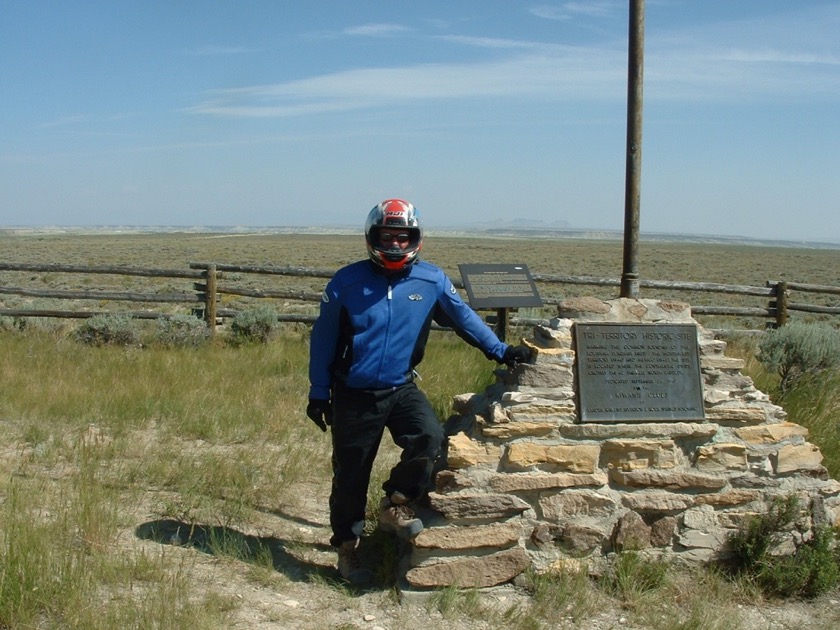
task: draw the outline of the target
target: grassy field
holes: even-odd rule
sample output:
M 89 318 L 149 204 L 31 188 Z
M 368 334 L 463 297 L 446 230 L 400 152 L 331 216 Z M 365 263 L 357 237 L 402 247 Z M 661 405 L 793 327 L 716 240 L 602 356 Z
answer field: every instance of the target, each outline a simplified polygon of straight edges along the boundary
M 301 234 L 257 234 L 151 233 L 145 234 L 21 233 L 0 231 L 0 262 L 57 264 L 114 265 L 185 270 L 193 262 L 306 267 L 330 271 L 365 256 L 362 236 Z M 669 280 L 744 285 L 763 287 L 768 280 L 840 286 L 840 249 L 812 249 L 688 242 L 641 242 L 639 248 L 639 273 L 642 280 Z M 484 238 L 433 234 L 425 239 L 423 256 L 444 268 L 453 279 L 460 279 L 458 265 L 473 263 L 525 263 L 533 274 L 621 278 L 623 245 L 619 240 Z M 192 281 L 186 280 L 50 273 L 39 274 L 0 272 L 0 286 L 45 289 L 157 292 L 192 292 Z M 640 297 L 678 299 L 694 305 L 767 307 L 767 298 L 715 293 L 642 289 Z M 219 282 L 245 288 L 284 288 L 318 293 L 324 285 L 322 279 L 228 274 Z M 586 294 L 607 298 L 618 296 L 618 287 L 542 284 L 539 292 L 548 300 Z M 64 301 L 0 294 L 0 308 L 70 308 Z M 749 317 L 700 317 L 702 324 L 715 328 L 763 328 L 764 320 Z M 798 293 L 790 299 L 802 303 L 837 306 L 838 296 Z M 138 304 L 86 302 L 84 309 L 133 310 Z M 221 307 L 235 309 L 247 308 L 254 303 L 251 299 L 225 295 Z M 312 305 L 276 300 L 276 306 L 280 311 L 311 312 Z M 522 309 L 522 317 L 551 317 L 553 309 Z M 159 310 L 173 309 L 159 304 L 149 306 Z
M 268 344 L 230 345 L 222 339 L 198 348 L 80 346 L 71 333 L 79 322 L 38 320 L 22 331 L 12 324 L 0 329 L 0 628 L 74 628 L 92 630 L 119 628 L 400 628 L 421 625 L 429 630 L 576 628 L 679 629 L 836 628 L 840 622 L 839 592 L 808 602 L 770 600 L 748 582 L 728 580 L 714 572 L 669 571 L 627 561 L 609 581 L 593 582 L 579 575 L 528 576 L 526 589 L 489 594 L 444 590 L 423 601 L 399 603 L 394 586 L 394 543 L 370 527 L 370 553 L 378 570 L 377 588 L 356 592 L 337 581 L 334 553 L 328 548 L 329 441 L 305 418 L 308 327 L 286 324 Z M 362 255 L 362 239 L 341 236 L 157 235 L 1 235 L 2 261 L 185 268 L 192 261 L 307 266 L 331 270 Z M 658 244 L 641 250 L 644 277 L 760 285 L 771 278 L 840 285 L 839 251 Z M 456 275 L 458 262 L 526 262 L 533 272 L 619 277 L 622 245 L 612 242 L 486 240 L 429 237 L 425 255 Z M 492 380 L 494 365 L 449 333 L 434 333 L 421 371 L 423 386 L 443 419 L 454 395 L 483 389 Z M 787 394 L 789 419 L 809 427 L 835 478 L 840 473 L 837 375 L 809 385 L 815 389 Z M 74 280 L 65 275 L 1 274 L 0 285 L 68 288 Z M 754 347 L 747 340 L 731 350 L 748 361 L 747 371 L 764 391 L 773 392 L 777 380 L 754 360 Z M 374 493 L 399 454 L 385 443 L 370 490 Z M 92 277 L 92 288 L 108 282 L 133 286 L 134 279 Z
M 190 262 L 292 265 L 328 269 L 333 269 L 364 256 L 364 242 L 362 236 L 301 234 L 216 234 L 196 233 L 94 234 L 55 233 L 33 234 L 0 232 L 0 260 L 18 262 L 134 265 L 138 266 L 183 268 Z M 641 277 L 646 279 L 699 281 L 744 284 L 763 286 L 766 280 L 784 280 L 833 285 L 840 285 L 840 249 L 805 249 L 765 246 L 680 242 L 643 242 L 639 246 L 639 268 Z M 580 275 L 617 278 L 621 275 L 623 244 L 617 240 L 482 238 L 433 233 L 425 238 L 423 255 L 456 276 L 459 263 L 526 263 L 534 273 Z

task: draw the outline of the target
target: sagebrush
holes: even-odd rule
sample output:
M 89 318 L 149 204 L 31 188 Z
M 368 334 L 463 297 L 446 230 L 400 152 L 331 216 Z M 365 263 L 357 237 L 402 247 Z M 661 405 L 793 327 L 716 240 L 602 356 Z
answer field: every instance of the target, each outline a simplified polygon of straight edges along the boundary
M 825 322 L 792 321 L 784 326 L 769 331 L 761 340 L 759 346 L 759 358 L 768 370 L 777 372 L 780 378 L 780 387 L 782 392 L 788 391 L 796 381 L 810 375 L 815 375 L 822 371 L 836 368 L 840 363 L 840 330 Z

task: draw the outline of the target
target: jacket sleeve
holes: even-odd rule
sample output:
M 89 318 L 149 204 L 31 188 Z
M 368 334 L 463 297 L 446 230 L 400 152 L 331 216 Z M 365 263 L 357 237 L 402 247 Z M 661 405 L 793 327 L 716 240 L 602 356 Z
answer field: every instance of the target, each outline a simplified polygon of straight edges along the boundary
M 448 276 L 441 271 L 441 287 L 434 319 L 440 325 L 453 328 L 456 333 L 469 344 L 481 350 L 487 358 L 502 362 L 505 351 L 508 345 L 500 340 L 484 321 L 460 296 Z
M 327 285 L 322 295 L 319 315 L 313 326 L 310 338 L 309 378 L 310 382 L 309 399 L 329 400 L 331 396 L 332 378 L 331 370 L 335 355 L 339 334 L 339 319 L 341 308 L 339 301 L 339 295 L 333 279 Z

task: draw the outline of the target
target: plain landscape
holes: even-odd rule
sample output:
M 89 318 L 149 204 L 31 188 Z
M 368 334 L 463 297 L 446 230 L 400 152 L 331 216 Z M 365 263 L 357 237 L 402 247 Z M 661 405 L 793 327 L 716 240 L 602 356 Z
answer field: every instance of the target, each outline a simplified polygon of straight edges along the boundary
M 402 593 L 396 580 L 396 544 L 369 525 L 366 560 L 378 571 L 375 588 L 356 590 L 340 582 L 328 541 L 329 441 L 304 416 L 309 327 L 303 323 L 282 325 L 267 343 L 227 343 L 227 324 L 213 342 L 187 348 L 158 347 L 151 341 L 124 347 L 82 345 L 74 335 L 80 320 L 0 318 L 0 454 L 0 598 L 0 628 L 407 628 L 583 628 L 732 629 L 789 628 L 826 630 L 840 626 L 840 593 L 834 590 L 813 600 L 773 599 L 747 584 L 707 572 L 676 572 L 656 589 L 637 591 L 571 576 L 552 582 L 530 575 L 526 587 L 423 593 Z M 365 255 L 361 235 L 209 232 L 94 233 L 0 230 L 0 262 L 184 269 L 196 262 L 334 270 Z M 840 249 L 771 243 L 656 241 L 639 244 L 639 267 L 641 278 L 761 286 L 771 279 L 840 287 Z M 623 269 L 621 240 L 448 234 L 428 235 L 422 254 L 456 278 L 461 263 L 525 263 L 533 274 L 619 278 Z M 422 383 L 442 419 L 449 414 L 451 397 L 488 386 L 497 367 L 448 333 L 436 333 L 421 368 Z M 59 290 L 190 291 L 191 280 L 0 270 L 0 287 Z M 226 275 L 222 281 L 240 286 L 321 291 L 324 278 Z M 767 306 L 765 299 L 722 294 L 651 291 L 641 297 L 679 299 L 690 303 Z M 224 307 L 241 311 L 266 302 L 281 312 L 315 313 L 317 304 L 224 295 Z M 569 285 L 540 286 L 546 297 L 618 297 L 616 288 Z M 1 293 L 0 308 L 69 308 L 65 301 Z M 713 317 L 701 324 L 736 330 L 762 328 L 760 318 Z M 733 343 L 732 350 L 745 358 L 757 384 L 772 386 L 773 381 L 751 357 L 751 348 Z M 371 497 L 398 453 L 386 443 L 378 461 Z M 76 303 L 73 307 L 115 312 L 129 307 L 121 303 L 95 300 Z M 806 300 L 836 306 L 837 298 L 811 296 Z M 189 314 L 188 306 L 148 306 Z M 146 323 L 140 334 L 152 335 L 152 324 Z M 550 318 L 550 307 L 532 314 Z
M 276 231 L 137 231 L 136 229 L 88 229 L 0 230 L 1 262 L 48 264 L 103 265 L 186 270 L 190 263 L 206 263 L 298 267 L 330 271 L 364 256 L 364 238 L 346 229 L 327 234 L 315 228 L 284 233 Z M 822 243 L 808 248 L 783 241 L 764 242 L 734 237 L 659 236 L 643 238 L 637 251 L 639 279 L 718 283 L 764 287 L 767 282 L 783 281 L 835 286 L 840 285 L 840 247 Z M 623 269 L 623 244 L 620 235 L 587 232 L 514 230 L 508 228 L 478 232 L 434 232 L 425 239 L 423 256 L 442 267 L 455 280 L 459 279 L 459 263 L 525 263 L 533 274 L 620 279 Z M 46 275 L 35 280 L 31 288 L 73 289 L 78 281 L 95 290 L 146 290 L 151 286 L 148 278 Z M 654 290 L 645 290 L 640 297 L 681 299 L 691 304 L 766 306 L 766 299 L 746 296 Z M 599 297 L 616 297 L 618 288 L 568 285 L 540 286 L 544 298 L 559 298 L 596 293 Z M 283 287 L 319 291 L 324 284 L 321 278 L 282 278 Z M 4 272 L 0 280 L 3 286 L 29 287 L 27 275 Z M 224 281 L 247 281 L 252 286 L 278 287 L 278 278 L 228 277 Z M 190 289 L 189 281 L 177 285 L 153 284 L 150 290 L 162 292 Z M 809 295 L 808 302 L 833 306 L 837 299 Z M 13 296 L 3 296 L 7 308 L 17 303 Z M 742 324 L 730 319 L 730 325 L 737 328 Z

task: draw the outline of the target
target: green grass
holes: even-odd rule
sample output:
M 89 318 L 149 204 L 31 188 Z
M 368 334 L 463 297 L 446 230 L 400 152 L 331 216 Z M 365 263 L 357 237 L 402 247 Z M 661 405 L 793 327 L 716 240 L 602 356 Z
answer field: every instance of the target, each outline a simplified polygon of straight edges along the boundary
M 13 414 L 21 422 L 50 419 L 65 427 L 98 424 L 117 434 L 157 425 L 164 429 L 173 427 L 180 437 L 227 443 L 260 438 L 281 437 L 288 426 L 281 414 L 285 412 L 303 412 L 306 384 L 300 377 L 307 361 L 308 343 L 299 336 L 286 337 L 271 345 L 252 345 L 241 348 L 218 346 L 193 349 L 147 349 L 112 347 L 83 347 L 68 337 L 34 333 L 22 335 L 9 334 L 3 337 L 4 352 L 0 360 L 0 376 L 5 386 L 0 402 L 0 414 L 7 417 Z
M 72 339 L 73 323 L 31 320 L 22 332 L 12 325 L 0 329 L 0 628 L 223 628 L 242 604 L 229 590 L 193 579 L 203 553 L 270 595 L 293 579 L 303 581 L 317 598 L 335 594 L 349 603 L 360 594 L 335 581 L 332 554 L 322 549 L 327 527 L 303 518 L 293 535 L 270 531 L 244 535 L 265 524 L 264 516 L 318 503 L 324 511 L 329 487 L 329 439 L 306 419 L 308 327 L 289 325 L 267 344 L 229 345 L 220 340 L 197 348 L 85 347 Z M 740 628 L 739 604 L 762 603 L 762 595 L 746 584 L 706 571 L 680 572 L 632 557 L 618 566 L 610 584 L 597 584 L 579 572 L 525 576 L 528 602 L 490 606 L 474 592 L 444 589 L 429 603 L 429 610 L 461 624 L 522 630 L 581 627 L 607 607 L 621 607 L 634 628 L 719 630 Z M 2 238 L 5 260 L 148 266 L 148 252 L 154 249 L 160 267 L 185 268 L 189 260 L 333 268 L 360 257 L 362 240 L 345 237 L 300 238 L 251 236 L 223 238 L 201 235 L 146 235 L 103 238 Z M 762 285 L 766 279 L 783 278 L 821 284 L 836 284 L 837 251 L 777 253 L 770 248 L 643 246 L 641 266 L 645 277 Z M 465 248 L 459 239 L 430 239 L 423 252 L 457 276 L 458 262 L 527 262 L 532 272 L 617 277 L 620 273 L 620 243 L 513 243 L 503 239 L 477 240 Z M 441 420 L 448 417 L 453 395 L 482 391 L 493 379 L 494 364 L 451 334 L 434 332 L 420 371 L 421 382 Z M 840 478 L 840 376 L 829 372 L 801 382 L 783 398 L 789 420 L 807 427 L 832 477 Z M 126 545 L 141 520 L 171 520 L 212 534 L 196 555 L 168 544 Z M 778 400 L 778 376 L 764 371 L 748 341 L 732 345 L 727 354 L 744 358 L 756 386 Z M 370 535 L 380 566 L 379 583 L 392 589 L 397 559 L 391 540 Z M 386 439 L 370 485 L 372 503 L 398 453 Z M 69 288 L 67 275 L 53 274 L 37 281 L 54 288 Z M 115 290 L 144 290 L 141 279 L 116 279 Z M 296 560 L 307 571 L 283 573 L 282 562 Z M 827 629 L 840 621 L 830 607 L 822 611 Z M 301 282 L 318 291 L 324 281 L 310 278 Z M 3 285 L 26 285 L 20 276 Z M 91 285 L 105 289 L 98 276 Z
M 276 551 L 241 534 L 259 514 L 315 496 L 325 503 L 330 475 L 328 439 L 305 418 L 307 338 L 293 326 L 267 344 L 228 345 L 220 342 L 192 349 L 96 347 L 80 345 L 64 331 L 0 332 L 0 436 L 8 454 L 0 462 L 0 627 L 36 627 L 43 619 L 68 628 L 149 627 L 222 627 L 239 602 L 211 589 L 198 593 L 189 582 L 183 557 L 129 552 L 114 544 L 120 533 L 137 525 L 131 506 L 145 501 L 157 514 L 210 532 L 202 547 L 217 558 L 250 566 L 250 582 L 271 584 Z M 576 627 L 598 612 L 598 602 L 614 602 L 650 628 L 730 628 L 743 590 L 704 573 L 694 578 L 713 585 L 721 615 L 702 605 L 708 595 L 684 585 L 681 576 L 664 566 L 629 555 L 619 562 L 609 579 L 596 586 L 584 574 L 532 575 L 528 606 L 488 607 L 476 594 L 443 589 L 429 605 L 441 615 L 522 629 L 549 627 L 560 609 L 564 627 Z M 443 420 L 454 395 L 485 388 L 496 366 L 450 333 L 433 334 L 420 381 Z M 833 475 L 837 473 L 838 375 L 829 372 L 816 379 L 805 379 L 784 397 L 791 420 L 808 426 Z M 729 355 L 743 357 L 757 385 L 773 392 L 779 376 L 767 373 L 754 357 L 754 345 L 745 342 L 731 346 Z M 370 534 L 380 565 L 379 583 L 391 589 L 398 559 L 392 542 Z M 385 442 L 371 484 L 371 505 L 378 499 L 380 484 L 399 454 Z M 327 574 L 315 570 L 308 578 L 314 587 L 342 590 Z M 662 611 L 663 601 L 680 601 L 679 621 Z M 312 555 L 311 547 L 301 543 L 287 552 Z
M 231 347 L 221 343 L 193 349 L 87 347 L 57 333 L 0 333 L 0 370 L 7 384 L 0 395 L 0 428 L 5 445 L 15 445 L 15 456 L 3 460 L 0 494 L 4 499 L 0 519 L 0 626 L 35 627 L 43 618 L 69 628 L 150 627 L 221 627 L 239 602 L 220 591 L 194 592 L 181 558 L 119 552 L 114 543 L 120 531 L 135 524 L 118 507 L 133 504 L 151 490 L 158 515 L 193 524 L 209 533 L 203 547 L 218 558 L 250 565 L 250 581 L 272 585 L 273 561 L 271 549 L 240 534 L 257 513 L 290 501 L 317 478 L 325 501 L 329 471 L 328 444 L 304 416 L 307 346 L 298 330 L 263 344 Z M 521 630 L 552 627 L 560 610 L 563 627 L 577 627 L 598 613 L 599 602 L 617 601 L 631 618 L 651 628 L 736 628 L 738 586 L 725 586 L 706 573 L 694 578 L 713 584 L 719 614 L 703 604 L 709 594 L 686 586 L 675 572 L 631 554 L 621 558 L 610 577 L 598 587 L 581 572 L 530 576 L 531 601 L 527 606 L 489 607 L 475 592 L 443 589 L 428 604 L 446 618 L 466 618 Z M 481 389 L 491 380 L 494 365 L 450 334 L 434 334 L 424 366 L 422 382 L 439 412 L 445 412 L 452 395 Z M 370 535 L 381 565 L 380 582 L 390 589 L 398 560 L 392 542 Z M 397 453 L 385 446 L 371 484 L 371 502 Z M 750 348 L 739 349 L 757 379 L 769 378 L 751 358 Z M 310 578 L 314 587 L 343 589 L 316 571 Z M 813 406 L 808 414 L 815 431 L 833 424 L 830 418 L 816 418 Z M 680 618 L 663 611 L 664 602 L 679 602 Z M 837 410 L 828 403 L 818 409 Z
M 764 367 L 758 359 L 758 350 L 755 340 L 744 339 L 736 343 L 731 344 L 727 351 L 730 356 L 735 356 L 745 359 L 745 368 L 743 373 L 751 377 L 759 390 L 769 394 L 773 402 L 783 406 L 788 415 L 788 421 L 805 426 L 809 431 L 809 441 L 819 446 L 824 458 L 823 463 L 832 478 L 840 478 L 840 424 L 837 420 L 840 416 L 840 372 L 837 368 L 829 369 L 798 379 L 794 387 L 782 391 L 780 375 Z
M 325 505 L 330 476 L 329 440 L 306 419 L 308 337 L 294 326 L 268 343 L 231 346 L 221 342 L 190 349 L 85 346 L 62 331 L 0 332 L 0 437 L 8 455 L 0 460 L 0 627 L 36 627 L 42 618 L 67 628 L 145 627 L 223 627 L 229 604 L 223 594 L 208 592 L 202 602 L 179 575 L 181 571 L 175 559 L 125 556 L 114 544 L 119 532 L 137 525 L 131 508 L 145 500 L 160 517 L 211 528 L 205 548 L 216 557 L 246 562 L 263 579 L 273 560 L 265 547 L 244 547 L 242 532 L 257 515 L 314 498 Z M 424 365 L 429 376 L 422 383 L 439 411 L 447 410 L 452 395 L 484 387 L 496 365 L 449 334 L 436 334 Z M 384 443 L 372 486 L 380 484 L 396 457 L 395 448 Z M 379 553 L 387 574 L 395 574 L 396 555 L 383 540 Z
M 4 479 L 0 494 L 4 499 L 0 513 L 0 627 L 17 628 L 54 627 L 105 630 L 116 627 L 133 628 L 217 628 L 224 624 L 224 612 L 191 600 L 189 586 L 176 563 L 139 554 L 134 555 L 113 553 L 119 527 L 118 507 L 125 499 L 117 490 L 98 480 L 98 470 L 102 462 L 83 445 L 79 445 L 73 464 L 77 471 L 57 482 L 21 476 Z
M 806 383 L 786 395 L 784 405 L 789 414 L 789 420 L 809 428 L 809 440 L 819 446 L 824 457 L 823 464 L 834 479 L 840 478 L 840 415 L 840 375 L 836 372 L 830 374 L 825 374 Z

